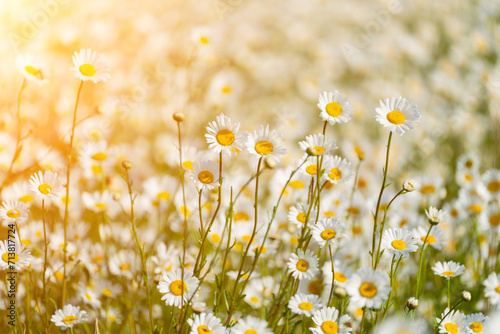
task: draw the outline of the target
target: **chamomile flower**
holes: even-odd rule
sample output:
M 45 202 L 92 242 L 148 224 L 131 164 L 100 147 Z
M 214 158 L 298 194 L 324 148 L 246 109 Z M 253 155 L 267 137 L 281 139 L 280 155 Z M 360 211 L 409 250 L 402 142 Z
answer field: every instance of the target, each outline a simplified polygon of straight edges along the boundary
M 18 223 L 25 222 L 28 216 L 28 209 L 26 204 L 22 202 L 18 201 L 9 201 L 7 202 L 3 202 L 0 208 L 0 218 L 8 224 L 18 222 Z
M 296 254 L 292 253 L 288 262 L 288 267 L 291 271 L 294 278 L 299 279 L 309 279 L 313 278 L 315 274 L 318 270 L 318 259 L 311 250 L 307 250 L 304 252 L 303 250 L 299 249 Z
M 326 244 L 331 245 L 337 245 L 339 242 L 339 238 L 346 237 L 346 234 L 343 233 L 346 228 L 345 224 L 338 219 L 334 218 L 326 218 L 318 221 L 318 223 L 311 227 L 312 237 L 313 235 L 314 240 L 318 243 L 320 247 L 324 247 Z
M 215 161 L 205 160 L 198 165 L 196 162 L 193 166 L 193 170 L 190 175 L 190 176 L 200 190 L 210 190 L 216 188 L 219 184 L 219 166 Z
M 310 317 L 319 309 L 323 306 L 320 301 L 318 295 L 308 294 L 304 294 L 298 293 L 293 296 L 289 299 L 288 307 L 293 313 Z
M 398 257 L 402 256 L 404 257 L 408 257 L 410 252 L 416 252 L 418 248 L 417 244 L 417 240 L 413 233 L 407 230 L 401 229 L 395 228 L 397 229 L 388 229 L 384 231 L 382 239 L 382 247 L 388 249 L 389 253 Z
M 286 149 L 281 146 L 283 139 L 279 133 L 275 129 L 270 132 L 268 124 L 265 128 L 262 124 L 257 130 L 247 136 L 246 147 L 250 154 L 255 155 L 259 157 L 269 157 L 273 158 L 278 161 L 279 161 L 280 156 L 286 154 Z
M 259 318 L 252 316 L 246 316 L 246 317 L 239 319 L 235 326 L 231 328 L 231 334 L 273 334 L 272 330 L 268 328 L 268 322 Z
M 35 83 L 40 86 L 44 85 L 48 82 L 47 75 L 46 71 L 43 69 L 43 65 L 39 58 L 33 55 L 29 54 L 24 54 L 16 56 L 16 63 L 21 73 L 25 78 L 29 82 Z
M 465 334 L 464 327 L 465 316 L 461 312 L 454 310 L 449 313 L 449 309 L 447 307 L 442 315 L 441 319 L 436 318 L 437 323 L 442 323 L 439 327 L 439 333 L 454 334 Z
M 346 291 L 351 297 L 352 303 L 361 307 L 374 308 L 379 308 L 385 300 L 386 301 L 391 290 L 391 287 L 387 286 L 389 279 L 386 273 L 379 270 L 375 270 L 368 268 L 361 268 L 349 279 L 345 286 Z
M 89 49 L 82 49 L 78 52 L 75 52 L 73 56 L 73 61 L 74 67 L 70 68 L 72 69 L 74 76 L 83 81 L 91 81 L 97 83 L 101 81 L 106 82 L 110 77 L 108 63 L 103 54 L 98 53 Z
M 307 218 L 307 223 L 315 217 L 315 212 L 311 211 L 307 217 L 307 208 L 301 203 L 297 203 L 297 204 L 291 207 L 290 208 L 288 214 L 288 221 L 291 223 L 295 224 L 299 227 L 302 227 L 306 222 L 306 216 Z
M 347 281 L 349 280 L 353 273 L 351 269 L 347 266 L 345 262 L 337 260 L 334 260 L 334 277 L 336 286 L 344 287 Z M 331 261 L 326 261 L 323 266 L 322 269 L 324 281 L 325 285 L 331 285 L 332 281 L 332 270 Z
M 61 327 L 62 330 L 66 330 L 68 328 L 73 328 L 74 325 L 82 323 L 88 320 L 87 314 L 84 310 L 80 310 L 80 306 L 73 306 L 70 304 L 66 304 L 63 309 L 56 310 L 54 315 L 52 315 L 51 320 L 57 327 Z
M 490 169 L 492 170 L 488 170 L 482 177 L 482 180 L 490 196 L 490 198 L 498 198 L 500 195 L 500 170 L 494 169 Z
M 480 160 L 478 156 L 474 153 L 473 152 L 469 152 L 459 157 L 457 161 L 457 170 L 460 169 L 467 169 L 472 171 L 476 171 L 479 169 L 480 165 Z
M 302 165 L 301 166 L 299 170 L 301 173 L 308 177 L 312 177 L 315 181 L 318 174 L 318 166 L 320 162 L 319 158 L 314 156 L 309 156 L 306 154 L 300 159 Z M 305 159 L 305 162 L 302 164 L 302 163 Z
M 28 268 L 34 259 L 31 255 L 31 252 L 25 248 L 25 246 L 21 244 L 17 238 L 16 238 L 13 243 L 12 239 L 6 240 L 0 243 L 0 269 L 5 270 L 13 267 L 17 271 Z
M 436 275 L 446 278 L 448 280 L 453 277 L 455 277 L 461 275 L 464 271 L 465 270 L 465 266 L 455 262 L 451 261 L 445 262 L 443 263 L 438 261 L 432 269 Z
M 495 273 L 496 272 L 491 272 L 493 273 L 490 273 L 486 280 L 483 281 L 483 285 L 485 286 L 485 297 L 487 297 L 492 305 L 496 305 L 500 304 L 500 275 Z
M 57 174 L 49 171 L 46 171 L 43 173 L 40 171 L 31 176 L 30 181 L 30 188 L 39 198 L 44 199 L 52 199 L 54 200 L 61 196 L 63 192 L 63 188 L 62 183 Z
M 346 183 L 350 181 L 354 177 L 354 173 L 351 167 L 350 163 L 338 156 L 330 157 L 332 156 L 327 156 L 323 162 L 323 167 L 325 171 L 322 177 L 324 180 L 334 184 L 341 183 Z
M 425 247 L 430 246 L 437 250 L 441 250 L 442 246 L 445 244 L 446 240 L 445 232 L 439 228 L 433 228 L 427 237 L 428 230 L 420 225 L 414 232 L 417 238 L 419 244 L 423 245 L 424 241 L 426 242 Z
M 211 122 L 206 128 L 208 133 L 205 136 L 211 150 L 218 154 L 221 152 L 227 156 L 235 155 L 242 150 L 242 146 L 246 135 L 239 132 L 240 123 L 233 123 L 230 119 L 222 113 L 218 116 L 216 116 L 216 121 Z
M 385 127 L 388 127 L 391 132 L 396 132 L 402 135 L 407 131 L 415 128 L 421 116 L 416 106 L 412 106 L 406 99 L 399 97 L 394 99 L 394 97 L 390 99 L 386 97 L 385 102 L 380 101 L 380 107 L 375 109 L 377 113 L 376 120 Z
M 194 277 L 192 272 L 188 270 L 184 270 L 184 276 L 182 276 L 182 269 L 178 269 L 165 273 L 162 278 L 162 279 L 158 285 L 158 289 L 161 294 L 164 294 L 161 300 L 165 300 L 166 305 L 172 305 L 181 309 L 182 299 L 185 302 L 194 295 L 198 288 L 199 280 L 195 277 Z
M 336 90 L 332 92 L 323 92 L 319 97 L 317 106 L 321 111 L 320 116 L 324 121 L 328 121 L 329 125 L 334 125 L 336 123 L 341 124 L 346 123 L 352 118 L 354 110 L 349 101 L 343 94 Z
M 316 326 L 308 328 L 315 334 L 341 334 L 350 333 L 353 329 L 345 324 L 351 319 L 348 315 L 344 315 L 339 318 L 339 311 L 334 307 L 325 307 L 318 310 L 313 314 L 312 319 Z
M 337 148 L 335 140 L 331 140 L 329 137 L 322 134 L 317 134 L 311 135 L 306 136 L 306 140 L 299 142 L 300 149 L 306 152 L 308 148 L 312 148 L 318 157 L 319 156 L 326 155 L 330 154 Z
M 446 214 L 445 212 L 434 207 L 430 207 L 429 210 L 425 210 L 427 217 L 430 223 L 434 225 L 438 224 L 444 220 L 446 216 Z
M 488 326 L 488 317 L 483 314 L 484 313 L 479 312 L 479 313 L 470 314 L 466 316 L 465 321 L 465 327 L 467 331 L 467 334 L 486 333 L 487 333 L 486 329 Z
M 220 319 L 212 314 L 203 313 L 199 314 L 194 314 L 193 318 L 186 320 L 191 327 L 190 334 L 224 334 L 226 333 L 226 328 L 222 324 Z

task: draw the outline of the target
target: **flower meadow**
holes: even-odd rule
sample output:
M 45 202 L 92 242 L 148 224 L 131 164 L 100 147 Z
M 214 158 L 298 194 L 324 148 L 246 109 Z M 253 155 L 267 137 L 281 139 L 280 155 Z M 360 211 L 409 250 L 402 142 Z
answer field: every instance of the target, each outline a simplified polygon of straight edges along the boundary
M 447 2 L 382 0 L 371 2 L 224 0 L 206 1 L 99 1 L 27 0 L 8 4 L 0 14 L 5 37 L 1 40 L 0 121 L 0 333 L 120 333 L 243 334 L 299 333 L 450 334 L 499 333 L 500 323 L 500 170 L 497 164 L 500 152 L 500 69 L 498 62 L 500 39 L 500 5 L 486 1 Z

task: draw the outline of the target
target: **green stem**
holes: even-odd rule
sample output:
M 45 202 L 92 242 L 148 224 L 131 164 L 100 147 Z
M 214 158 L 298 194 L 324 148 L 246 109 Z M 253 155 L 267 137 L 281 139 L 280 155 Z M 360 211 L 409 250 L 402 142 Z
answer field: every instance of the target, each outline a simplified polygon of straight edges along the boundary
M 429 229 L 426 235 L 425 239 L 423 243 L 421 252 L 420 256 L 419 265 L 419 269 L 417 275 L 417 282 L 416 289 L 415 298 L 419 298 L 420 293 L 419 291 L 421 282 L 422 266 L 423 261 L 426 250 L 425 246 L 427 242 L 429 236 L 432 229 L 433 225 L 431 224 Z

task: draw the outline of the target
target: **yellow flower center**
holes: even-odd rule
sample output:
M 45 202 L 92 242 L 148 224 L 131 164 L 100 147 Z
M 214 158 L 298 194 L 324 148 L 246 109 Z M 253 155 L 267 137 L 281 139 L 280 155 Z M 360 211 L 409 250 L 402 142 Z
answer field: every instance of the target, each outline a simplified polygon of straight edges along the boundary
M 272 144 L 268 141 L 259 141 L 255 146 L 255 151 L 259 154 L 264 155 L 268 155 L 272 153 L 274 148 Z
M 219 243 L 221 239 L 219 235 L 215 233 L 211 235 L 212 241 L 216 243 Z
M 305 170 L 309 175 L 317 175 L 317 166 L 316 164 L 313 164 L 308 166 L 305 168 Z
M 251 298 L 250 296 L 250 301 L 254 303 L 258 303 L 259 300 L 258 297 L 252 296 Z
M 500 189 L 500 182 L 495 180 L 489 183 L 487 187 L 488 191 L 493 192 L 498 192 Z
M 205 36 L 200 36 L 199 40 L 201 44 L 208 44 L 209 42 L 209 38 Z
M 490 223 L 490 225 L 494 226 L 498 226 L 500 223 L 500 214 L 494 214 L 490 217 L 489 221 Z
M 228 94 L 232 92 L 232 87 L 228 85 L 227 85 L 223 87 L 222 86 L 221 92 L 225 94 Z
M 302 259 L 301 259 L 297 261 L 296 265 L 296 269 L 302 272 L 304 272 L 308 270 L 309 268 L 309 264 L 306 260 Z
M 373 283 L 369 282 L 364 282 L 366 283 L 362 283 L 359 289 L 360 294 L 362 297 L 369 298 L 373 298 L 377 293 L 377 288 Z
M 96 71 L 93 65 L 89 64 L 84 64 L 79 67 L 79 69 L 80 73 L 85 76 L 90 77 L 94 76 L 96 72 Z
M 359 317 L 362 317 L 364 313 L 362 308 L 357 308 L 354 312 L 355 315 Z
M 352 206 L 354 207 L 349 207 L 346 211 L 351 214 L 355 215 L 359 214 L 360 211 L 359 208 Z
M 191 161 L 184 161 L 183 164 L 184 167 L 188 169 L 193 171 L 194 170 L 193 166 L 193 162 Z
M 207 184 L 212 183 L 214 180 L 214 175 L 209 171 L 203 171 L 198 174 L 198 178 L 202 183 Z
M 2 260 L 7 263 L 9 262 L 13 263 L 17 263 L 19 261 L 19 257 L 17 253 L 9 252 L 7 252 L 2 255 Z M 12 255 L 13 254 L 15 255 Z
M 321 326 L 322 331 L 326 334 L 336 334 L 338 331 L 338 326 L 335 321 L 328 320 L 324 322 L 323 322 Z
M 54 276 L 55 278 L 60 281 L 63 280 L 64 276 L 64 274 L 62 272 L 58 271 L 54 274 Z
M 28 246 L 32 244 L 32 241 L 29 239 L 23 239 L 21 243 L 23 245 Z
M 129 270 L 131 269 L 131 265 L 127 263 L 122 263 L 122 265 L 121 263 L 119 267 L 120 269 L 120 270 L 124 271 Z
M 495 289 L 495 290 L 499 295 L 500 293 L 500 285 L 498 285 Z
M 406 245 L 404 241 L 400 240 L 394 240 L 391 242 L 391 246 L 395 249 L 398 250 L 402 250 L 406 248 Z
M 93 165 L 92 164 L 91 169 L 94 174 L 101 174 L 102 172 L 102 166 L 100 165 Z
M 313 148 L 318 156 L 319 155 L 320 155 L 324 153 L 325 152 L 325 148 L 318 146 L 317 147 L 313 147 Z
M 111 314 L 109 314 L 108 317 L 109 320 L 113 322 L 116 322 L 117 321 L 117 317 Z
M 313 304 L 309 302 L 303 302 L 299 304 L 299 308 L 302 310 L 306 311 L 310 311 L 313 307 Z
M 296 189 L 302 189 L 306 186 L 305 185 L 302 181 L 298 180 L 293 180 L 295 181 L 291 181 L 289 184 L 290 187 Z
M 67 316 L 62 319 L 62 321 L 66 324 L 72 324 L 75 320 L 79 320 L 78 319 L 76 316 L 70 315 L 71 316 Z
M 95 205 L 94 205 L 96 208 L 100 210 L 104 210 L 106 208 L 106 204 L 104 203 L 95 203 Z
M 170 285 L 170 290 L 174 295 L 179 296 L 184 294 L 187 289 L 187 287 L 186 283 L 181 280 L 174 280 Z
M 427 242 L 425 243 L 430 244 L 432 244 L 436 242 L 436 238 L 434 236 L 430 235 L 427 238 Z M 425 236 L 421 237 L 421 239 L 424 243 L 426 241 L 426 237 Z
M 312 294 L 319 295 L 321 286 L 322 286 L 322 281 L 320 280 L 313 280 L 309 282 L 308 287 L 308 292 Z
M 330 171 L 330 173 L 328 175 L 329 178 L 335 181 L 335 180 L 339 180 L 342 176 L 342 172 L 337 168 L 332 168 Z
M 251 218 L 244 212 L 238 212 L 234 214 L 233 219 L 235 221 L 240 221 L 242 220 L 247 221 Z
M 97 263 L 102 263 L 104 261 L 104 257 L 99 255 L 95 256 L 91 259 L 92 262 Z
M 164 192 L 159 192 L 157 195 L 158 200 L 162 200 L 162 199 L 166 201 L 170 200 L 171 196 L 169 192 L 163 191 Z
M 405 117 L 403 113 L 395 110 L 396 111 L 392 111 L 387 114 L 387 119 L 390 123 L 398 125 L 404 123 L 405 121 Z
M 354 150 L 360 160 L 363 160 L 365 156 L 365 154 L 361 147 L 355 147 Z
M 457 325 L 456 325 L 452 323 L 448 323 L 446 324 L 445 324 L 444 328 L 449 332 L 451 333 L 449 334 L 456 334 L 458 333 L 458 329 Z
M 25 67 L 26 72 L 27 72 L 31 75 L 35 76 L 39 76 L 41 71 L 37 69 L 36 70 L 33 66 L 29 66 L 29 65 Z
M 436 190 L 434 186 L 432 185 L 425 185 L 421 187 L 420 192 L 423 194 L 430 194 L 435 193 Z
M 327 212 L 323 212 L 323 213 L 325 216 L 330 218 L 335 216 L 335 212 L 331 211 L 325 211 Z
M 325 229 L 325 230 L 321 232 L 321 238 L 324 240 L 330 240 L 336 237 L 336 232 L 334 230 L 330 229 Z
M 263 254 L 267 252 L 267 248 L 266 247 L 262 247 L 258 246 L 254 248 L 254 252 L 256 253 L 259 252 L 259 254 Z
M 107 297 L 112 297 L 113 294 L 111 290 L 107 289 L 102 289 L 102 292 L 101 290 L 102 295 L 106 296 Z
M 85 297 L 90 301 L 92 301 L 92 297 L 87 293 L 85 293 Z
M 97 161 L 101 161 L 106 159 L 107 158 L 107 154 L 103 152 L 98 152 L 91 156 L 91 158 Z
M 442 274 L 442 276 L 450 277 L 456 274 L 454 273 L 456 272 L 450 271 L 444 271 Z
M 473 332 L 478 333 L 482 332 L 483 330 L 483 325 L 481 323 L 477 322 L 472 322 L 474 323 L 470 324 L 470 328 Z
M 343 273 L 339 272 L 335 272 L 334 277 L 335 280 L 341 283 L 343 283 L 347 281 L 347 278 Z
M 218 132 L 216 136 L 216 139 L 219 144 L 223 146 L 228 146 L 232 144 L 234 142 L 235 138 L 235 137 L 232 131 L 225 129 L 223 129 Z
M 197 330 L 198 334 L 210 334 L 212 333 L 212 329 L 211 331 L 206 325 L 202 325 L 197 328 Z
M 7 216 L 10 218 L 18 218 L 20 216 L 20 212 L 16 209 L 12 209 L 7 211 Z
M 303 213 L 299 213 L 296 218 L 297 218 L 298 221 L 302 223 L 305 223 L 306 219 L 306 214 L 302 212 Z
M 482 211 L 482 206 L 479 204 L 473 204 L 468 207 L 469 210 L 475 213 L 481 213 Z
M 29 195 L 26 195 L 19 197 L 19 201 L 26 203 L 30 202 L 34 200 L 33 196 Z
M 249 329 L 245 331 L 244 334 L 257 334 L 259 333 L 255 330 L 253 329 Z
M 52 189 L 50 185 L 46 184 L 41 184 L 38 188 L 38 189 L 42 194 L 46 195 L 50 194 Z
M 331 102 L 327 104 L 325 109 L 328 115 L 332 117 L 337 117 L 341 115 L 342 113 L 342 108 L 339 103 L 333 102 Z

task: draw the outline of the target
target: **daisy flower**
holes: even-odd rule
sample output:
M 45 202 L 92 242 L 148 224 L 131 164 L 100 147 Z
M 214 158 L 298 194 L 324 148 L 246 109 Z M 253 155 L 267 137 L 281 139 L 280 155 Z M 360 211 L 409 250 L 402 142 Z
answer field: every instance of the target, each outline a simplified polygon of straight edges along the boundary
M 58 174 L 48 171 L 46 171 L 43 173 L 40 171 L 31 176 L 30 181 L 30 188 L 39 198 L 44 199 L 52 199 L 54 200 L 61 196 L 63 192 L 63 187 L 60 180 L 57 175 Z
M 476 171 L 479 169 L 480 165 L 480 160 L 478 156 L 474 153 L 470 152 L 467 153 L 459 157 L 457 161 L 457 169 L 466 169 L 472 171 Z
M 335 140 L 330 140 L 329 137 L 322 134 L 317 134 L 311 135 L 306 136 L 306 140 L 299 142 L 300 149 L 306 152 L 308 148 L 312 148 L 318 157 L 319 156 L 326 155 L 330 154 L 337 148 Z
M 88 209 L 97 213 L 114 211 L 113 209 L 117 208 L 114 201 L 113 196 L 109 191 L 105 190 L 103 192 L 97 191 L 90 193 L 84 192 L 82 195 L 82 199 L 83 203 Z
M 346 282 L 349 280 L 352 275 L 352 271 L 346 264 L 346 263 L 338 260 L 334 260 L 334 277 L 336 286 L 344 287 Z M 331 261 L 326 261 L 323 266 L 322 269 L 324 281 L 325 285 L 331 285 L 332 281 L 332 270 Z
M 389 253 L 397 256 L 398 257 L 403 256 L 408 257 L 410 252 L 416 252 L 418 248 L 417 244 L 417 240 L 412 232 L 403 229 L 399 229 L 388 229 L 384 231 L 382 239 L 382 247 L 388 249 Z
M 227 156 L 235 155 L 242 150 L 243 142 L 246 136 L 245 134 L 239 132 L 240 123 L 234 123 L 234 125 L 230 119 L 222 113 L 218 116 L 216 116 L 216 121 L 211 122 L 206 128 L 208 133 L 205 136 L 210 148 L 217 154 L 222 153 Z
M 454 334 L 465 334 L 465 331 L 463 330 L 465 318 L 463 314 L 456 310 L 454 310 L 448 314 L 449 310 L 450 309 L 446 308 L 442 315 L 441 319 L 436 318 L 437 323 L 442 323 L 439 327 L 439 333 Z M 448 315 L 445 317 L 446 313 Z
M 488 317 L 483 314 L 484 313 L 479 312 L 479 313 L 470 314 L 466 316 L 465 321 L 465 327 L 467 331 L 467 334 L 484 333 L 486 333 L 485 328 L 488 327 Z
M 323 306 L 320 301 L 318 295 L 308 294 L 304 294 L 298 293 L 293 296 L 289 299 L 288 307 L 293 313 L 310 317 L 319 309 Z
M 323 165 L 325 172 L 321 178 L 334 184 L 341 183 L 345 183 L 349 181 L 354 177 L 354 173 L 349 162 L 345 159 L 338 156 L 330 157 L 332 156 L 327 156 L 324 160 Z
M 52 315 L 51 320 L 57 327 L 61 327 L 62 330 L 66 330 L 68 328 L 73 328 L 74 325 L 82 323 L 88 320 L 87 318 L 87 314 L 84 310 L 80 310 L 80 306 L 72 306 L 71 304 L 67 304 L 61 309 L 56 310 L 54 315 Z
M 195 314 L 192 319 L 188 319 L 187 321 L 191 328 L 190 334 L 226 334 L 226 328 L 222 324 L 220 319 L 212 314 L 202 313 L 200 314 Z
M 345 224 L 338 219 L 334 218 L 328 218 L 324 219 L 320 219 L 317 224 L 311 227 L 312 237 L 313 235 L 314 240 L 318 243 L 320 247 L 324 247 L 326 244 L 331 245 L 337 245 L 339 242 L 339 238 L 348 236 L 342 232 L 344 232 L 346 228 Z
M 9 224 L 17 222 L 23 222 L 27 220 L 28 214 L 28 209 L 26 204 L 22 202 L 18 201 L 9 201 L 7 202 L 3 202 L 0 208 L 0 218 Z
M 341 334 L 350 333 L 353 329 L 345 324 L 352 319 L 348 315 L 344 315 L 339 318 L 339 311 L 334 307 L 324 307 L 324 308 L 317 310 L 312 317 L 313 322 L 315 323 L 316 327 L 308 328 L 315 334 Z
M 375 270 L 368 268 L 361 268 L 349 279 L 345 286 L 346 291 L 351 297 L 352 303 L 361 307 L 374 308 L 380 308 L 383 302 L 387 299 L 392 287 L 387 286 L 389 279 L 386 273 L 379 270 Z
M 195 182 L 196 186 L 201 190 L 210 190 L 215 188 L 219 186 L 219 167 L 216 161 L 204 160 L 198 165 L 196 162 L 193 166 L 193 170 L 190 175 L 191 179 Z
M 482 179 L 483 183 L 488 191 L 489 194 L 491 198 L 498 198 L 500 195 L 500 170 L 496 169 L 491 169 L 489 170 L 483 174 Z
M 39 58 L 33 55 L 29 54 L 24 54 L 16 56 L 16 63 L 21 73 L 25 78 L 29 82 L 35 83 L 40 86 L 44 85 L 49 81 L 46 77 L 47 73 L 43 70 L 43 66 Z
M 291 271 L 294 278 L 299 279 L 309 279 L 313 278 L 315 274 L 318 270 L 318 259 L 311 250 L 307 250 L 304 252 L 303 250 L 299 249 L 296 254 L 292 253 L 288 262 L 288 267 Z
M 97 83 L 101 81 L 106 82 L 110 77 L 108 65 L 107 61 L 103 55 L 89 49 L 82 49 L 78 52 L 75 52 L 72 58 L 74 66 L 71 69 L 76 77 L 83 81 L 91 81 Z
M 465 266 L 455 262 L 451 261 L 446 262 L 442 263 L 438 261 L 432 269 L 434 271 L 435 275 L 438 275 L 447 279 L 448 280 L 453 277 L 459 276 L 460 275 L 464 272 L 465 268 Z
M 182 269 L 175 269 L 163 275 L 162 279 L 158 285 L 158 289 L 160 293 L 164 294 L 161 300 L 165 300 L 166 305 L 172 305 L 181 309 L 182 299 L 185 302 L 195 294 L 198 288 L 199 280 L 195 277 L 194 277 L 192 272 L 188 270 L 184 270 L 184 277 L 182 277 Z
M 493 305 L 497 305 L 500 304 L 500 275 L 499 275 L 494 272 L 493 272 L 491 273 L 490 273 L 486 280 L 483 281 L 483 285 L 485 286 L 485 297 L 489 298 L 489 302 Z
M 314 214 L 312 209 L 310 213 L 309 212 L 309 217 L 307 217 L 307 210 L 302 203 L 298 203 L 294 206 L 290 207 L 288 215 L 288 219 L 290 223 L 296 224 L 297 226 L 302 227 L 306 222 L 306 217 L 308 218 L 308 222 L 313 218 L 311 217 L 315 217 L 315 212 Z
M 390 98 L 392 99 L 386 98 L 385 103 L 380 100 L 380 108 L 375 109 L 378 114 L 375 119 L 385 127 L 389 127 L 390 132 L 396 132 L 402 135 L 407 131 L 415 128 L 421 116 L 415 105 L 413 106 L 405 99 L 400 97 L 396 98 Z
M 430 207 L 429 210 L 425 210 L 427 217 L 430 223 L 434 225 L 438 224 L 444 220 L 446 216 L 446 214 L 445 212 L 434 207 Z
M 261 157 L 269 157 L 273 158 L 278 161 L 279 161 L 280 156 L 286 154 L 286 149 L 279 145 L 283 142 L 283 138 L 275 129 L 270 132 L 268 124 L 265 129 L 262 124 L 257 131 L 255 131 L 247 136 L 246 146 L 249 153 Z
M 319 97 L 317 106 L 321 111 L 320 116 L 324 121 L 328 121 L 330 125 L 347 123 L 353 115 L 353 110 L 354 110 L 349 101 L 343 94 L 336 90 L 333 92 L 323 92 Z
M 306 154 L 301 158 L 301 162 L 305 160 L 305 161 L 300 168 L 299 171 L 303 174 L 309 177 L 312 177 L 315 181 L 318 174 L 318 169 L 319 161 L 318 157 L 312 156 Z
M 231 334 L 273 334 L 272 330 L 268 328 L 268 322 L 259 318 L 252 316 L 247 316 L 239 320 L 235 326 L 231 328 Z
M 21 244 L 17 238 L 16 238 L 13 245 L 11 238 L 0 243 L 0 252 L 1 256 L 0 263 L 0 269 L 4 270 L 8 269 L 15 270 L 21 270 L 26 268 L 30 266 L 34 259 L 31 255 L 31 252 L 25 248 L 25 246 Z
M 428 230 L 421 226 L 420 226 L 414 231 L 417 238 L 419 244 L 423 245 L 424 241 L 426 241 L 425 247 L 430 246 L 437 250 L 441 250 L 442 246 L 445 244 L 446 240 L 445 232 L 439 228 L 433 228 L 428 236 L 427 234 Z

